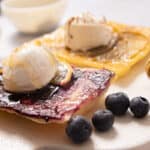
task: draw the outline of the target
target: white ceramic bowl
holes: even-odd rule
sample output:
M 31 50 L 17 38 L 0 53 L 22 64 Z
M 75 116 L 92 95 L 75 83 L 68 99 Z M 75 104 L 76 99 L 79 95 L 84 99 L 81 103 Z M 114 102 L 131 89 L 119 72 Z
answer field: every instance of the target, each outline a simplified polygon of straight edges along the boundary
M 50 30 L 56 26 L 59 22 L 63 15 L 66 7 L 67 5 L 68 0 L 3 0 L 1 4 L 3 14 L 7 16 L 14 24 L 18 29 L 20 32 L 27 33 L 34 33 L 45 32 Z

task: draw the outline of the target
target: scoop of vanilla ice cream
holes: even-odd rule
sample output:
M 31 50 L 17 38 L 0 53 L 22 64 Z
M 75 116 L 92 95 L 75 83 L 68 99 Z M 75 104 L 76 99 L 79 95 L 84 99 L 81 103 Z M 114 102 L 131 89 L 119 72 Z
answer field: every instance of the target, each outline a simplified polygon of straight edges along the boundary
M 73 17 L 70 19 L 68 21 L 65 26 L 65 43 L 66 47 L 70 48 L 71 50 L 76 51 L 80 50 L 84 51 L 97 47 L 104 45 L 108 45 L 111 40 L 113 36 L 113 32 L 111 27 L 107 25 L 105 20 L 99 20 L 95 18 L 95 17 L 88 13 L 84 13 L 86 14 L 82 14 L 82 16 Z
M 33 91 L 37 89 L 39 89 L 48 84 L 52 79 L 54 77 L 57 70 L 57 62 L 52 54 L 47 50 L 42 47 L 33 45 L 31 46 L 24 46 L 23 49 L 14 51 L 5 61 L 4 59 L 3 68 L 3 77 L 4 89 L 13 92 L 24 92 Z

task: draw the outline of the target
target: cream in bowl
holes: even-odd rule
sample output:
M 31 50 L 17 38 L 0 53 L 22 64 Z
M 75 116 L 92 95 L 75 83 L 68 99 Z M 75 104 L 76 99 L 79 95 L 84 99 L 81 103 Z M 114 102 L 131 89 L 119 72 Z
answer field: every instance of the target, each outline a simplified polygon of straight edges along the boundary
M 64 13 L 67 3 L 68 0 L 6 0 L 1 3 L 1 5 L 3 14 L 7 16 L 10 19 L 20 32 L 27 33 L 34 33 L 45 32 L 50 30 L 56 26 L 60 21 Z

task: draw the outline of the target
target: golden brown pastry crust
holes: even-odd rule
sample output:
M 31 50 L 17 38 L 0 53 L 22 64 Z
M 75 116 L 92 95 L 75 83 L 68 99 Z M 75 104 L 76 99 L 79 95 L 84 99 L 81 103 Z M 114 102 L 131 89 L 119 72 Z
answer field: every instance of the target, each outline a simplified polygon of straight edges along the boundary
M 146 57 L 150 52 L 150 28 L 130 26 L 113 22 L 108 22 L 109 25 L 112 26 L 113 30 L 121 37 L 121 39 L 113 49 L 108 52 L 103 54 L 96 57 L 91 57 L 86 55 L 86 53 L 76 53 L 71 51 L 66 48 L 65 49 L 64 36 L 64 28 L 62 27 L 58 29 L 54 32 L 51 34 L 44 35 L 44 36 L 29 43 L 27 44 L 37 44 L 42 45 L 51 49 L 52 53 L 59 59 L 63 61 L 67 62 L 76 66 L 83 67 L 104 68 L 111 70 L 116 73 L 116 78 L 120 77 L 124 75 L 137 63 Z

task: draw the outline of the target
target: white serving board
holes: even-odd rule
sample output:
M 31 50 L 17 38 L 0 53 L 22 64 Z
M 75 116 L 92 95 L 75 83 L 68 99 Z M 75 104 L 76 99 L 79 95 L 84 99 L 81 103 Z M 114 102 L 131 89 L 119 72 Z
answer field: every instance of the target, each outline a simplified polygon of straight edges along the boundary
M 145 118 L 140 120 L 138 119 L 133 119 L 128 113 L 125 117 L 117 118 L 116 119 L 114 126 L 109 132 L 103 133 L 99 133 L 94 131 L 92 135 L 90 140 L 81 145 L 75 145 L 70 142 L 66 136 L 64 131 L 65 125 L 56 125 L 52 124 L 50 125 L 46 125 L 38 124 L 33 122 L 14 115 L 3 112 L 0 112 L 0 150 L 64 150 L 68 149 L 90 150 L 97 150 L 101 149 L 114 150 L 123 149 L 146 150 L 150 150 L 150 114 Z M 122 91 L 127 93 L 131 98 L 135 96 L 146 96 L 150 101 L 150 81 L 143 70 L 146 59 L 136 65 L 125 77 L 117 81 L 116 85 L 111 85 L 107 93 Z M 17 32 L 5 18 L 0 17 L 0 26 L 2 26 L 0 34 L 0 56 L 3 57 L 9 53 L 11 49 L 37 36 L 31 36 L 23 35 Z M 71 6 L 69 9 L 70 14 L 76 13 L 78 11 L 76 10 L 83 11 L 92 7 L 94 12 L 94 6 L 97 7 L 92 3 L 96 2 L 95 0 L 90 3 L 90 1 L 86 0 L 89 4 L 83 9 L 79 8 L 75 5 L 75 12 L 72 12 Z M 107 0 L 106 3 L 112 2 L 112 0 Z M 103 6 L 103 0 L 99 3 Z M 75 4 L 78 3 L 77 0 Z M 118 0 L 115 1 L 119 2 Z M 103 107 L 103 100 L 102 105 Z

